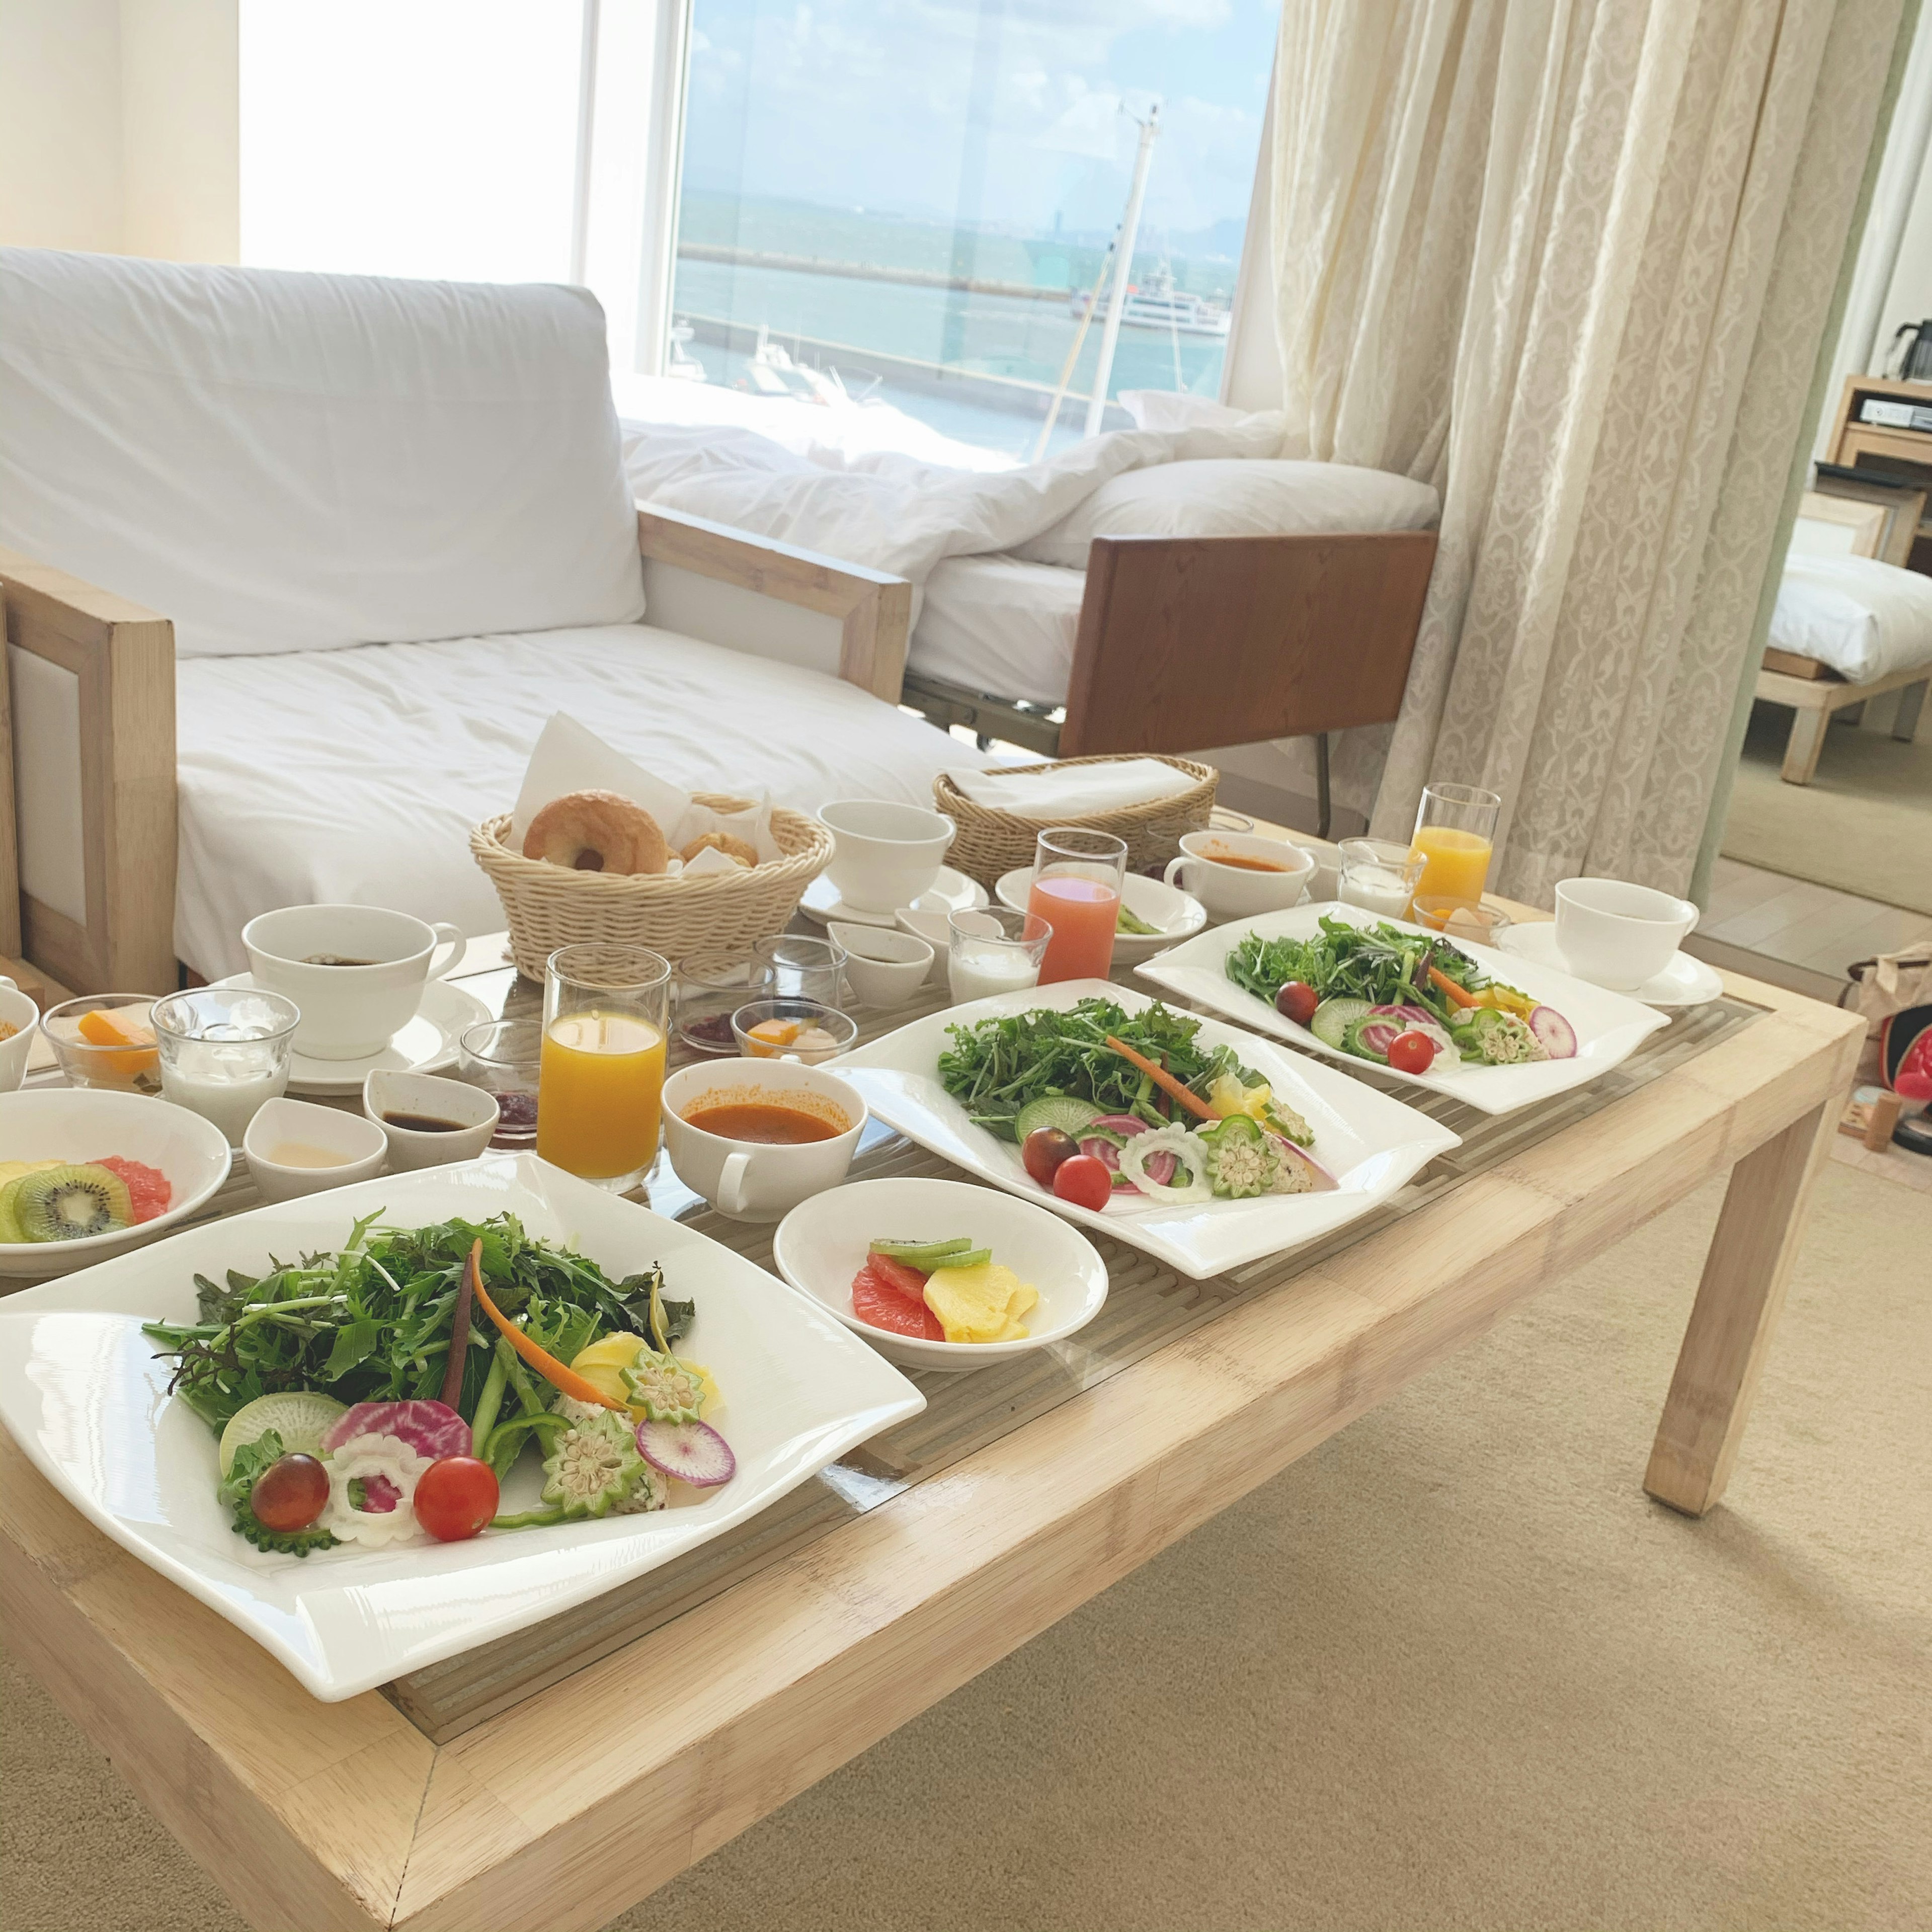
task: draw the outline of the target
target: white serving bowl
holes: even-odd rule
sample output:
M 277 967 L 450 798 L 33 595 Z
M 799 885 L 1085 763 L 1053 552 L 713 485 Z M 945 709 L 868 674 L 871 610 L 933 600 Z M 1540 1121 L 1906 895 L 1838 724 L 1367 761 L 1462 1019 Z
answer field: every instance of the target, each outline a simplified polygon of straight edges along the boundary
M 170 1208 L 146 1223 L 115 1232 L 59 1242 L 0 1244 L 0 1275 L 40 1278 L 67 1274 L 158 1239 L 206 1204 L 228 1177 L 232 1156 L 224 1135 L 202 1117 L 158 1098 L 100 1089 L 44 1088 L 0 1095 L 0 1162 L 50 1160 L 79 1163 L 114 1155 L 156 1168 L 167 1177 L 172 1191 Z
M 436 1076 L 392 1071 L 374 1071 L 367 1076 L 363 1088 L 364 1114 L 387 1138 L 389 1166 L 393 1172 L 413 1171 L 472 1160 L 484 1153 L 498 1124 L 501 1111 L 494 1096 L 468 1083 Z M 456 1122 L 450 1130 L 418 1130 L 393 1124 L 382 1117 L 391 1112 Z
M 248 1166 L 263 1201 L 279 1202 L 371 1178 L 381 1171 L 388 1154 L 388 1139 L 383 1127 L 362 1115 L 284 1096 L 268 1100 L 257 1110 L 245 1132 L 243 1149 Z M 325 1167 L 285 1164 L 273 1160 L 274 1152 L 291 1144 L 309 1145 L 342 1156 L 340 1164 Z
M 898 908 L 894 916 L 898 928 L 908 935 L 922 940 L 933 949 L 934 959 L 926 975 L 929 981 L 943 981 L 946 978 L 950 935 L 950 912 L 946 910 L 930 910 L 908 906 Z
M 0 1020 L 16 1028 L 13 1036 L 0 1042 L 0 1094 L 16 1091 L 22 1085 L 40 1016 L 38 1006 L 10 979 L 0 978 Z
M 1073 1334 L 1097 1315 L 1108 1293 L 1107 1269 L 1093 1244 L 1078 1228 L 1043 1208 L 987 1187 L 940 1179 L 890 1178 L 858 1181 L 814 1196 L 793 1209 L 779 1224 L 773 1243 L 774 1265 L 788 1282 L 817 1302 L 890 1360 L 902 1367 L 958 1373 L 1040 1349 Z M 889 1334 L 862 1321 L 854 1313 L 850 1287 L 874 1238 L 946 1239 L 966 1235 L 1036 1289 L 1040 1299 L 1027 1322 L 1031 1332 L 1025 1340 L 976 1344 L 934 1342 Z
M 860 1003 L 871 1007 L 891 1007 L 903 1004 L 916 996 L 934 964 L 934 946 L 926 939 L 910 932 L 835 922 L 827 926 L 829 934 L 846 950 L 844 973 Z
M 1208 919 L 1204 906 L 1190 894 L 1142 874 L 1130 872 L 1124 878 L 1123 896 L 1127 910 L 1158 930 L 1153 934 L 1115 934 L 1113 957 L 1114 964 L 1136 964 L 1190 938 L 1204 928 Z M 1004 874 L 996 883 L 995 894 L 1000 902 L 1016 911 L 1025 912 L 1034 868 L 1024 866 Z

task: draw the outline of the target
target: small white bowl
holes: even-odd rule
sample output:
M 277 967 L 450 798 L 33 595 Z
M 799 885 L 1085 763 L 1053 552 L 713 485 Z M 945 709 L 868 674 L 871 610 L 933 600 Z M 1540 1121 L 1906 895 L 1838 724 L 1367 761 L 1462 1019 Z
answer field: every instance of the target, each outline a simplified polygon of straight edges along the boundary
M 478 1157 L 486 1150 L 499 1122 L 500 1107 L 494 1096 L 465 1082 L 434 1076 L 393 1071 L 373 1071 L 365 1078 L 363 1091 L 364 1115 L 386 1136 L 390 1168 L 398 1172 L 458 1162 Z M 414 1115 L 455 1123 L 451 1130 L 422 1130 L 399 1126 L 384 1118 L 386 1114 Z
M 939 1179 L 891 1178 L 857 1181 L 814 1196 L 791 1210 L 778 1226 L 773 1243 L 774 1264 L 784 1280 L 821 1305 L 890 1361 L 902 1367 L 960 1372 L 1047 1347 L 1076 1332 L 1096 1316 L 1108 1296 L 1107 1268 L 1092 1244 L 1078 1228 L 1044 1208 L 987 1187 Z M 861 1320 L 853 1311 L 851 1285 L 874 1238 L 946 1239 L 968 1236 L 1037 1290 L 1040 1299 L 1026 1322 L 1031 1332 L 1025 1340 L 976 1344 L 929 1341 L 886 1333 Z
M 232 1156 L 220 1130 L 196 1114 L 158 1098 L 100 1088 L 44 1088 L 0 1095 L 0 1162 L 50 1160 L 79 1163 L 115 1155 L 158 1168 L 168 1178 L 172 1193 L 169 1208 L 149 1221 L 116 1232 L 58 1242 L 0 1244 L 0 1275 L 40 1278 L 67 1274 L 155 1240 L 203 1205 L 227 1178 Z
M 0 1044 L 0 1092 L 10 1093 L 19 1090 L 23 1080 L 40 1017 L 39 1008 L 31 998 L 20 991 L 12 979 L 0 977 L 0 1022 L 11 1024 L 17 1030 Z
M 944 982 L 946 976 L 950 937 L 950 910 L 944 909 L 933 911 L 902 906 L 894 914 L 898 928 L 910 936 L 922 940 L 934 950 L 934 961 L 927 970 L 928 980 Z
M 245 1132 L 243 1149 L 248 1166 L 264 1202 L 281 1202 L 371 1178 L 381 1170 L 388 1153 L 388 1140 L 384 1128 L 367 1118 L 341 1109 L 284 1096 L 269 1100 L 256 1111 Z M 275 1160 L 274 1154 L 292 1146 L 313 1148 L 340 1156 L 334 1165 L 298 1164 Z
M 871 1007 L 893 1007 L 916 998 L 935 962 L 933 944 L 915 933 L 833 922 L 826 928 L 832 938 L 846 950 L 845 976 L 860 1003 Z
M 1122 894 L 1127 910 L 1157 930 L 1150 934 L 1115 934 L 1113 957 L 1114 964 L 1137 964 L 1195 935 L 1206 926 L 1208 915 L 1200 901 L 1179 889 L 1138 873 L 1125 874 Z M 994 894 L 1001 903 L 1016 911 L 1025 912 L 1034 868 L 1028 866 L 1009 872 L 997 881 Z

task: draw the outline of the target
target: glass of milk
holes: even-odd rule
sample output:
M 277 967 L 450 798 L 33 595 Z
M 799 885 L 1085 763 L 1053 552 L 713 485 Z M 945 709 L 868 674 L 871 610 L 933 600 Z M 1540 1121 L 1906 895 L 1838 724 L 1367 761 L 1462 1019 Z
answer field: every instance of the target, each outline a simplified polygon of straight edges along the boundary
M 282 1095 L 288 1083 L 293 1036 L 302 1015 L 296 1003 L 280 994 L 250 988 L 205 986 L 158 1000 L 150 1016 L 160 1055 L 162 1098 L 200 1114 L 220 1129 L 232 1146 L 239 1146 L 254 1114 L 267 1100 Z
M 1338 899 L 1389 919 L 1400 920 L 1408 917 L 1412 898 L 1428 862 L 1426 855 L 1413 852 L 1408 844 L 1363 837 L 1342 839 L 1338 844 L 1340 859 L 1337 893 Z
M 955 1004 L 1034 987 L 1039 982 L 1042 962 L 1052 937 L 1052 925 L 1036 914 L 999 907 L 952 913 L 949 920 L 948 975 L 952 998 Z

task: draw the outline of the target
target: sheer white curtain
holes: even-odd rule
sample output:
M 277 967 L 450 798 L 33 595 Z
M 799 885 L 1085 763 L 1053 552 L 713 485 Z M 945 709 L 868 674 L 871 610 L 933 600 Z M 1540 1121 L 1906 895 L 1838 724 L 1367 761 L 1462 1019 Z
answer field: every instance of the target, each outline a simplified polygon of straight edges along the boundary
M 1496 887 L 1544 904 L 1561 877 L 1611 873 L 1681 891 L 1688 882 L 1718 774 L 1820 346 L 1885 88 L 1904 0 L 1286 0 L 1277 80 L 1272 230 L 1291 452 L 1406 471 L 1442 489 L 1442 547 L 1402 717 L 1393 728 L 1346 735 L 1337 758 L 1340 794 L 1388 836 L 1406 836 L 1422 785 L 1432 777 L 1489 785 L 1505 800 Z

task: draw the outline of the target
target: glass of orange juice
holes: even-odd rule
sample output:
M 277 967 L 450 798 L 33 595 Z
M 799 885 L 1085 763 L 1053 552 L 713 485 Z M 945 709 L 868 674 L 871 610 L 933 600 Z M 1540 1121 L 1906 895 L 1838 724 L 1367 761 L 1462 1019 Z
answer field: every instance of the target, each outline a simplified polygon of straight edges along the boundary
M 636 1185 L 654 1162 L 658 1147 L 662 1090 L 666 1072 L 670 964 L 654 952 L 632 946 L 587 942 L 554 952 L 547 964 L 536 1150 L 542 1159 L 615 1192 Z
M 1124 842 L 1114 835 L 1081 827 L 1054 827 L 1039 833 L 1027 911 L 1051 927 L 1051 935 L 1037 978 L 1041 985 L 1081 978 L 1106 978 L 1109 971 L 1122 896 L 1127 850 Z
M 1414 854 L 1427 861 L 1422 877 L 1413 889 L 1416 895 L 1455 898 L 1473 904 L 1480 902 L 1487 878 L 1502 799 L 1493 792 L 1473 787 L 1444 783 L 1429 784 L 1423 791 L 1411 847 Z

